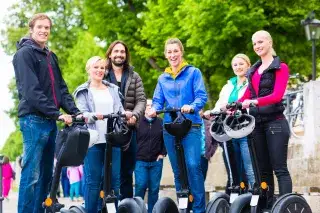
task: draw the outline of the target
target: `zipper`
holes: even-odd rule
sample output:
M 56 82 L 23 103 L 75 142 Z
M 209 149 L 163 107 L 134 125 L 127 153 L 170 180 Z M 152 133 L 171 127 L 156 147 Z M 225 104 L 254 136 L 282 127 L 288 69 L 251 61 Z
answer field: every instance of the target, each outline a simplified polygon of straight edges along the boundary
M 47 58 L 49 72 L 51 83 L 51 87 L 53 95 L 54 102 L 57 108 L 58 106 L 58 102 L 57 100 L 55 91 L 54 86 L 55 79 L 54 78 L 53 70 L 51 65 L 50 60 L 51 51 L 49 51 Z
M 152 127 L 151 124 L 153 124 L 149 122 L 149 153 L 151 153 L 151 131 Z M 150 157 L 149 160 L 151 159 Z

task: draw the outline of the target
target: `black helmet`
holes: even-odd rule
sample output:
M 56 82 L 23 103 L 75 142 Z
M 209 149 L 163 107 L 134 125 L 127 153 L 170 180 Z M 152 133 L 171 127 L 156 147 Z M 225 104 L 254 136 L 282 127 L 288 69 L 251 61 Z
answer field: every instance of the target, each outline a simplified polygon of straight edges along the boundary
M 125 122 L 122 118 L 115 118 L 113 129 L 114 131 L 110 133 L 107 133 L 107 141 L 116 147 L 120 147 L 124 150 L 125 150 L 129 147 L 131 139 L 132 133 L 132 132 L 128 127 Z
M 255 119 L 253 116 L 246 114 L 240 114 L 234 113 L 236 114 L 230 115 L 224 120 L 223 124 L 225 131 L 227 135 L 233 138 L 240 138 L 245 137 L 251 133 L 254 130 L 255 126 Z
M 190 130 L 192 126 L 192 121 L 188 119 L 181 113 L 179 113 L 179 115 L 174 119 L 172 123 L 168 123 L 164 125 L 164 127 L 168 133 L 176 137 L 182 138 L 187 135 Z
M 217 141 L 220 142 L 225 142 L 230 140 L 231 138 L 226 133 L 224 129 L 223 122 L 225 120 L 226 116 L 226 114 L 222 113 L 214 119 L 210 127 L 210 133 L 213 138 Z

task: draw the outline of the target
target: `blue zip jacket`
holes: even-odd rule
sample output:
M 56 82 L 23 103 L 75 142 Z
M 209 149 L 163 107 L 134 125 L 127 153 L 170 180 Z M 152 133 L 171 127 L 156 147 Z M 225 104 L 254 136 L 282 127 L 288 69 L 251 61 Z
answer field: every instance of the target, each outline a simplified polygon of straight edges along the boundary
M 184 105 L 189 105 L 195 110 L 194 114 L 185 114 L 186 117 L 191 120 L 193 124 L 202 124 L 202 119 L 200 118 L 199 111 L 203 108 L 206 103 L 207 99 L 207 94 L 205 88 L 204 82 L 202 76 L 201 71 L 193 66 L 187 65 L 180 72 L 175 79 L 168 73 L 164 73 L 159 76 L 158 81 L 153 97 L 153 108 L 156 110 L 161 110 L 164 108 L 180 108 Z M 164 116 L 164 123 L 168 123 L 171 122 L 171 117 L 167 112 Z

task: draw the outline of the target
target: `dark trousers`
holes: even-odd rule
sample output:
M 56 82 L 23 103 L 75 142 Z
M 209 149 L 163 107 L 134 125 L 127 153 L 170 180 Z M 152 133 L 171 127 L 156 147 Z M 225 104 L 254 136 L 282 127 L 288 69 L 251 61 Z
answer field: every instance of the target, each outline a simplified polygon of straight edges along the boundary
M 136 138 L 136 131 L 134 130 L 133 129 L 132 136 L 129 148 L 125 151 L 121 151 L 121 167 L 120 188 L 120 199 L 131 198 L 133 197 L 133 172 L 135 168 L 136 158 L 137 147 Z
M 204 179 L 205 182 L 206 178 L 206 177 L 208 169 L 208 161 L 205 157 L 205 156 L 202 155 L 201 158 L 201 167 Z
M 236 159 L 235 156 L 232 142 L 231 140 L 227 142 L 227 147 L 228 155 L 230 163 L 232 176 L 233 180 L 233 185 L 239 185 L 240 175 L 238 172 Z M 231 191 L 227 188 L 230 187 L 230 171 L 228 166 L 226 157 L 223 145 L 223 143 L 219 143 L 223 150 L 223 154 L 222 152 L 225 167 L 227 172 L 228 179 L 226 185 L 225 192 L 230 195 Z
M 257 156 L 257 159 L 261 177 L 261 180 L 266 182 L 269 187 L 268 194 L 266 194 L 271 202 L 274 194 L 274 187 L 273 170 L 278 181 L 280 195 L 292 192 L 292 181 L 287 166 L 287 159 L 288 145 L 290 134 L 289 127 L 288 123 L 286 119 L 280 119 L 261 123 L 257 123 L 253 132 L 253 140 Z

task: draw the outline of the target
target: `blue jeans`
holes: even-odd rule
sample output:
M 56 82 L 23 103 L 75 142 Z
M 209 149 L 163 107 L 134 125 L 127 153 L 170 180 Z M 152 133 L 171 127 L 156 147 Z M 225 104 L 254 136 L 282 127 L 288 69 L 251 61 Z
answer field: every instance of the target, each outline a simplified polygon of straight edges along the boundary
M 56 122 L 53 120 L 46 119 L 42 117 L 34 115 L 27 115 L 19 118 L 21 131 L 23 136 L 23 153 L 21 177 L 20 181 L 18 203 L 18 213 L 39 213 L 44 212 L 42 204 L 47 196 L 49 189 L 49 184 L 51 181 L 53 170 L 53 161 L 54 157 L 55 141 L 57 133 L 57 129 Z
M 136 158 L 137 147 L 136 138 L 136 131 L 132 129 L 132 136 L 129 148 L 125 151 L 121 151 L 121 181 L 120 188 L 121 200 L 127 198 L 132 198 L 133 196 L 133 173 L 135 168 Z
M 193 209 L 193 213 L 205 213 L 205 198 L 204 179 L 201 167 L 201 129 L 196 127 L 192 127 L 188 134 L 182 139 L 182 144 L 184 151 L 189 183 L 192 194 L 194 198 Z M 163 132 L 165 144 L 174 175 L 175 187 L 178 192 L 181 188 L 177 158 L 175 147 L 175 137 L 171 135 L 165 130 Z
M 85 208 L 87 212 L 98 212 L 101 208 L 102 202 L 101 204 L 102 199 L 99 197 L 99 193 L 102 188 L 103 184 L 104 160 L 105 149 L 106 143 L 102 144 L 97 144 L 88 149 L 86 157 L 84 161 L 84 171 L 86 180 L 85 187 L 86 185 L 84 198 L 85 200 Z M 121 152 L 120 148 L 113 148 L 112 153 L 112 184 L 111 189 L 114 190 L 116 196 L 119 197 L 120 179 L 120 170 Z
M 247 137 L 243 137 L 245 138 L 233 139 L 232 140 L 232 141 L 237 168 L 240 179 L 239 182 L 244 181 L 242 180 L 243 168 L 246 175 L 249 185 L 252 187 L 255 182 L 255 180 L 252 163 L 248 147 L 248 144 Z
M 150 162 L 138 161 L 136 162 L 135 171 L 135 196 L 142 197 L 140 198 L 144 199 L 145 194 L 147 187 L 148 189 L 148 213 L 152 213 L 153 208 L 158 199 L 159 194 L 159 190 L 162 173 L 163 164 L 163 160 L 161 158 L 161 160 Z
M 207 174 L 208 168 L 208 159 L 204 156 L 202 154 L 201 159 L 201 167 L 204 179 L 205 182 Z

